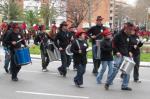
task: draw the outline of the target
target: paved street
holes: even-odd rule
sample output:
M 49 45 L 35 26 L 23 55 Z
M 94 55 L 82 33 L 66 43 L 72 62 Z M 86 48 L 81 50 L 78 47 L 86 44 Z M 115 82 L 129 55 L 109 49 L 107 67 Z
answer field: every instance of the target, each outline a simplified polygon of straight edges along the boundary
M 146 67 L 141 67 L 140 70 L 142 83 L 138 84 L 133 82 L 133 79 L 131 75 L 131 78 L 130 85 L 133 89 L 134 90 L 130 92 L 122 91 L 120 90 L 121 82 L 121 81 L 118 76 L 115 80 L 113 85 L 111 86 L 109 91 L 104 90 L 104 84 L 98 85 L 96 83 L 95 78 L 91 72 L 92 67 L 92 63 L 87 65 L 87 70 L 84 76 L 84 88 L 76 88 L 74 85 L 73 81 L 73 77 L 74 77 L 76 72 L 72 70 L 72 65 L 71 65 L 66 78 L 60 77 L 57 71 L 57 67 L 60 65 L 60 61 L 50 63 L 48 68 L 50 72 L 43 73 L 45 72 L 41 72 L 40 60 L 38 59 L 33 59 L 33 64 L 31 65 L 24 66 L 19 74 L 19 81 L 17 82 L 12 82 L 10 79 L 10 75 L 5 73 L 2 62 L 1 64 L 0 62 L 1 67 L 0 70 L 0 99 L 141 99 L 143 98 L 148 99 L 150 96 L 149 91 L 150 93 L 150 85 L 149 87 L 150 81 L 150 76 L 149 78 L 150 72 L 150 68 Z M 106 74 L 105 73 L 103 82 L 105 82 L 106 78 Z

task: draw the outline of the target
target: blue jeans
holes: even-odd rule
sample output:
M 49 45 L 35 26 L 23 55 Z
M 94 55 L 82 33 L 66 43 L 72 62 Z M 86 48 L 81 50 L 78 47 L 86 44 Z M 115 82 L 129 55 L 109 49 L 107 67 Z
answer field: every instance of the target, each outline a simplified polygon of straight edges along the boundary
M 77 74 L 74 78 L 74 82 L 78 84 L 78 85 L 82 85 L 83 83 L 83 74 L 85 73 L 86 69 L 86 65 L 79 64 L 77 67 Z
M 110 85 L 113 81 L 117 74 L 123 60 L 123 57 L 115 57 L 114 60 L 114 65 L 113 72 L 108 78 L 106 84 Z M 126 74 L 123 74 L 123 78 L 122 87 L 123 88 L 129 87 L 128 86 L 130 75 Z
M 5 53 L 5 59 L 4 64 L 4 68 L 8 69 L 10 61 L 11 55 L 10 54 L 10 50 L 6 47 L 4 47 Z
M 102 61 L 102 68 L 99 72 L 96 79 L 97 81 L 97 83 L 101 83 L 101 82 L 103 75 L 106 70 L 108 64 L 108 71 L 107 80 L 108 78 L 112 73 L 113 71 L 113 61 Z

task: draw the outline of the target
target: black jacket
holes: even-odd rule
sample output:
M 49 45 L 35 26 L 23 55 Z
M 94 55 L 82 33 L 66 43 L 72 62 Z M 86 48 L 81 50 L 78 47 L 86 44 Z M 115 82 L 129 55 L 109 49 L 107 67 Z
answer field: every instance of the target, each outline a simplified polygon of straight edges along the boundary
M 71 52 L 73 52 L 73 59 L 74 59 L 74 61 L 77 65 L 82 64 L 83 65 L 87 64 L 87 57 L 86 57 L 87 52 L 86 51 L 87 48 L 88 48 L 88 45 L 87 42 L 85 40 L 79 40 L 79 39 L 77 39 L 73 41 L 72 46 L 71 46 Z M 82 53 L 79 53 L 79 46 L 80 46 L 80 50 L 82 50 Z M 78 46 L 77 41 L 79 42 L 79 46 Z M 76 40 L 78 40 L 76 41 Z
M 103 38 L 103 36 L 99 34 L 102 32 L 103 32 L 104 28 L 103 26 L 99 26 L 98 25 L 91 27 L 87 32 L 88 36 L 91 38 L 92 42 L 92 44 L 95 44 L 97 42 L 94 40 L 99 40 Z M 96 39 L 93 39 L 90 37 L 94 35 L 96 35 Z
M 56 44 L 57 48 L 61 48 L 60 47 L 64 49 L 64 51 L 69 44 L 70 43 L 70 39 L 71 37 L 69 32 L 59 31 L 56 36 L 55 41 L 55 46 Z
M 36 45 L 40 44 L 40 49 L 43 50 L 47 48 L 48 46 L 48 41 L 50 38 L 47 33 L 43 32 L 39 32 L 37 36 L 36 36 L 34 40 L 34 44 L 36 44 Z
M 124 56 L 129 56 L 129 40 L 130 40 L 128 35 L 122 30 L 123 31 L 119 31 L 121 32 L 115 36 L 113 40 L 113 47 L 114 53 L 115 55 L 118 51 L 119 52 Z
M 100 44 L 101 48 L 101 60 L 104 61 L 112 61 L 113 59 L 113 57 L 112 52 L 113 54 L 112 41 L 109 39 L 103 39 L 101 42 L 101 46 Z
M 129 48 L 130 46 L 130 50 L 133 54 L 133 56 L 137 56 L 140 55 L 140 46 L 141 48 L 143 44 L 144 43 L 140 42 L 139 37 L 135 35 L 131 35 L 130 37 L 129 46 L 130 44 Z M 134 46 L 135 44 L 137 47 L 136 49 Z
M 17 33 L 11 32 L 13 33 L 9 33 L 9 34 L 6 38 L 5 36 L 4 42 L 6 42 L 6 44 L 10 46 L 10 50 L 13 51 L 16 49 L 21 48 L 22 43 L 25 47 L 26 46 L 25 41 L 21 33 Z M 15 45 L 12 45 L 12 41 L 16 41 L 16 42 L 20 40 L 23 40 L 19 42 Z
M 9 30 L 5 32 L 2 36 L 2 45 L 5 47 L 10 47 L 6 44 L 6 40 L 5 40 L 8 35 L 13 31 Z

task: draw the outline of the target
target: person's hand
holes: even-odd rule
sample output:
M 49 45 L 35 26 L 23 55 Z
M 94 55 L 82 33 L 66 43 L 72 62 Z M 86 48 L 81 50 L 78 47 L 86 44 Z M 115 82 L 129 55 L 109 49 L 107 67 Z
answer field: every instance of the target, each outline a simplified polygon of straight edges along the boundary
M 64 49 L 60 47 L 59 50 L 62 51 Z
M 133 56 L 132 52 L 129 52 L 129 57 L 132 57 Z
M 134 49 L 137 49 L 137 45 L 134 45 Z
M 117 57 L 121 57 L 121 53 L 119 52 L 117 52 L 116 55 Z
M 18 43 L 16 41 L 12 41 L 12 44 L 15 45 Z
M 79 50 L 79 53 L 82 53 L 82 50 Z
M 94 35 L 90 37 L 93 39 L 95 39 L 97 37 Z

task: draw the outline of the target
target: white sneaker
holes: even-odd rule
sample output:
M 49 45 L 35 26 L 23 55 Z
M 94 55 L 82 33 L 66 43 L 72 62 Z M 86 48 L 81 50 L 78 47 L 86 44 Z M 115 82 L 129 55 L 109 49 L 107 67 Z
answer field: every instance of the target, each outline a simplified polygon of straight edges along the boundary
M 42 69 L 42 72 L 48 72 L 48 70 L 46 69 Z

